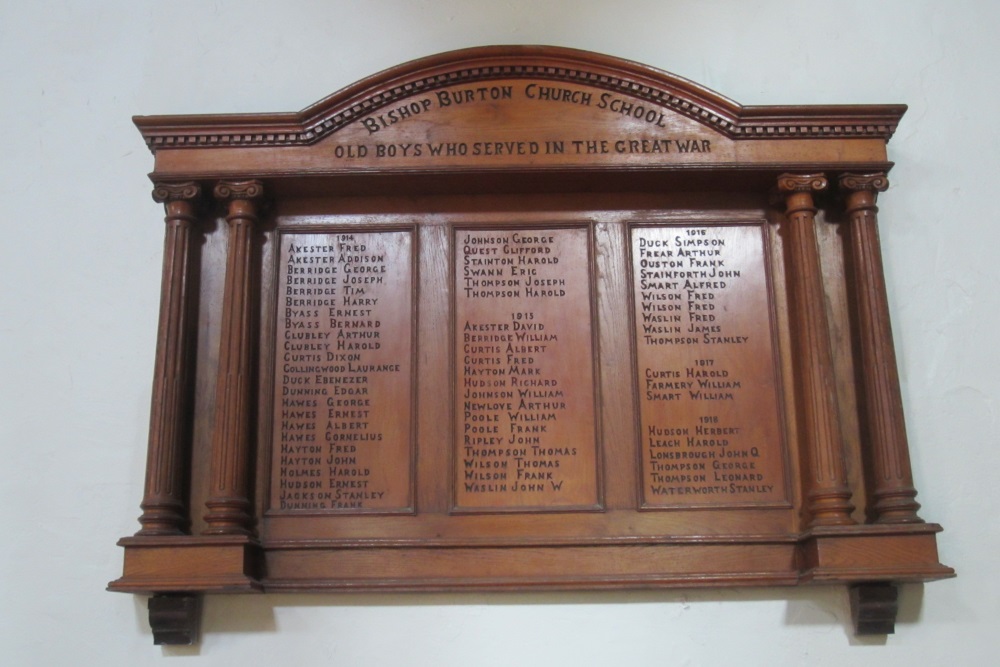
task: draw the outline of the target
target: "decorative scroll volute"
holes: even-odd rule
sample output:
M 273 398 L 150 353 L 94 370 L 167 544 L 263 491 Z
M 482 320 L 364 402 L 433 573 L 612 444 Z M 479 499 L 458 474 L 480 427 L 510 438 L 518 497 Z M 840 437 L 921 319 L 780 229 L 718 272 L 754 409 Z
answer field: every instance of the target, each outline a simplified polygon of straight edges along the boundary
M 872 193 L 872 200 L 877 195 L 873 194 L 886 191 L 889 186 L 889 182 L 885 174 L 881 173 L 863 174 L 859 174 L 847 173 L 840 176 L 839 185 L 841 189 L 852 193 L 857 192 L 863 192 Z
M 213 191 L 215 198 L 225 202 L 246 201 L 260 199 L 264 192 L 263 183 L 258 180 L 247 180 L 245 181 L 221 181 L 215 187 Z
M 152 192 L 152 197 L 154 201 L 168 206 L 172 203 L 185 202 L 192 202 L 200 197 L 201 193 L 201 186 L 193 181 L 181 183 L 156 183 Z

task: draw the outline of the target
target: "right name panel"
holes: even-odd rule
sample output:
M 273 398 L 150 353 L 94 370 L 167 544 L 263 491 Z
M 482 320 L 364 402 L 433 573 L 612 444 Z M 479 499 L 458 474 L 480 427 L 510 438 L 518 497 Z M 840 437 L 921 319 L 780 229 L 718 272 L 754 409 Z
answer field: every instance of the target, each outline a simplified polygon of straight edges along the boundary
M 740 507 L 787 506 L 786 464 L 767 251 L 767 227 L 763 222 L 746 224 L 638 225 L 631 227 L 631 255 L 640 431 L 641 504 L 643 508 Z

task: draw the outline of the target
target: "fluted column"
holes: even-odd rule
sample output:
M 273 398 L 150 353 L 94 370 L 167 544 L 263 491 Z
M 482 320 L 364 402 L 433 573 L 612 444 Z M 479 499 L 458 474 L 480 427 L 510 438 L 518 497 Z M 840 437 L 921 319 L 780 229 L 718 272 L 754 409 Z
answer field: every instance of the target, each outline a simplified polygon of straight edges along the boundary
M 847 482 L 836 394 L 836 386 L 815 222 L 814 192 L 826 189 L 828 180 L 821 174 L 798 175 L 784 174 L 778 178 L 778 190 L 785 198 L 790 261 L 790 275 L 795 352 L 802 412 L 802 427 L 805 437 L 803 454 L 806 470 L 806 508 L 810 516 L 810 526 L 853 525 L 851 495 Z
M 193 182 L 177 183 L 156 183 L 152 194 L 154 201 L 164 204 L 166 222 L 158 331 L 147 456 L 147 465 L 139 535 L 146 536 L 183 534 L 189 522 L 186 514 L 184 464 L 188 457 L 190 443 L 185 440 L 186 406 L 190 398 L 188 394 L 189 296 L 189 269 L 192 229 L 196 222 L 195 206 L 201 192 L 200 186 Z
M 221 327 L 218 374 L 212 444 L 212 458 L 209 497 L 206 504 L 204 535 L 250 535 L 253 523 L 248 496 L 251 405 L 252 357 L 253 332 L 252 327 L 253 302 L 255 297 L 253 250 L 254 229 L 257 222 L 257 202 L 263 194 L 262 182 L 253 180 L 236 182 L 221 181 L 215 188 L 214 195 L 227 204 L 229 232 Z
M 877 523 L 915 523 L 923 521 L 916 515 L 920 505 L 914 500 L 917 493 L 913 483 L 903 416 L 898 374 L 890 324 L 888 304 L 877 224 L 877 194 L 887 189 L 888 181 L 884 173 L 869 174 L 843 174 L 839 180 L 840 187 L 846 194 L 846 210 L 849 215 L 852 271 L 855 288 L 855 306 L 859 333 L 866 419 L 864 450 L 870 466 L 872 494 L 869 504 L 869 516 Z

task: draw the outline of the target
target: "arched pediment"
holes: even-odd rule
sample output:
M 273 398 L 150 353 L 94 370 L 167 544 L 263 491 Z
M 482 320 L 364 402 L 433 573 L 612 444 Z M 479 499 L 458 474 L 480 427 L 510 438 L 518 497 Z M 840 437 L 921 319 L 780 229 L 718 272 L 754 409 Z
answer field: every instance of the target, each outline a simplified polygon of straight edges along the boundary
M 714 162 L 735 160 L 732 144 L 750 139 L 889 139 L 906 107 L 901 105 L 745 106 L 682 77 L 626 60 L 573 49 L 536 46 L 490 46 L 449 52 L 402 64 L 362 80 L 298 112 L 230 115 L 141 116 L 134 119 L 151 150 L 224 147 L 308 147 L 334 140 L 346 146 L 340 152 L 376 150 L 374 143 L 468 143 L 488 130 L 497 138 L 485 138 L 489 151 L 521 153 L 524 158 L 559 149 L 557 145 L 546 146 L 545 141 L 562 141 L 563 154 L 587 150 L 586 144 L 573 145 L 572 141 L 647 140 L 647 144 L 597 147 L 610 153 L 627 153 L 631 159 L 657 160 L 657 153 L 686 150 L 698 154 L 711 147 L 716 153 Z

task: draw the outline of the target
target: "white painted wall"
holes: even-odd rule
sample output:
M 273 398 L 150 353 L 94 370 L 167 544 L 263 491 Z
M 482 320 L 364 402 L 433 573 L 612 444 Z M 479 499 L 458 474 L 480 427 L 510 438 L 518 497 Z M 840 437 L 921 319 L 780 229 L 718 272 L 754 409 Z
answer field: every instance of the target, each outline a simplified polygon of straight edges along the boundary
M 1000 8 L 995 3 L 921 1 L 804 3 L 767 0 L 715 2 L 486 0 L 250 1 L 52 1 L 0 2 L 0 449 L 0 663 L 7 665 L 144 665 L 169 657 L 215 665 L 776 665 L 997 664 L 1000 587 L 992 571 L 1000 551 L 997 410 L 1000 361 L 992 333 L 1000 329 L 1000 230 L 992 204 L 998 189 L 997 125 Z M 134 532 L 142 488 L 162 244 L 162 208 L 149 200 L 151 159 L 129 118 L 132 114 L 294 111 L 368 74 L 410 59 L 460 47 L 495 43 L 541 43 L 576 47 L 637 60 L 690 78 L 746 104 L 906 103 L 911 106 L 890 146 L 893 188 L 881 197 L 883 242 L 916 480 L 926 518 L 946 526 L 939 540 L 942 561 L 959 569 L 959 579 L 904 588 L 897 634 L 884 641 L 850 638 L 845 588 L 613 594 L 211 597 L 206 603 L 205 638 L 200 648 L 154 648 L 145 619 L 145 600 L 102 590 L 121 570 L 117 538 Z

